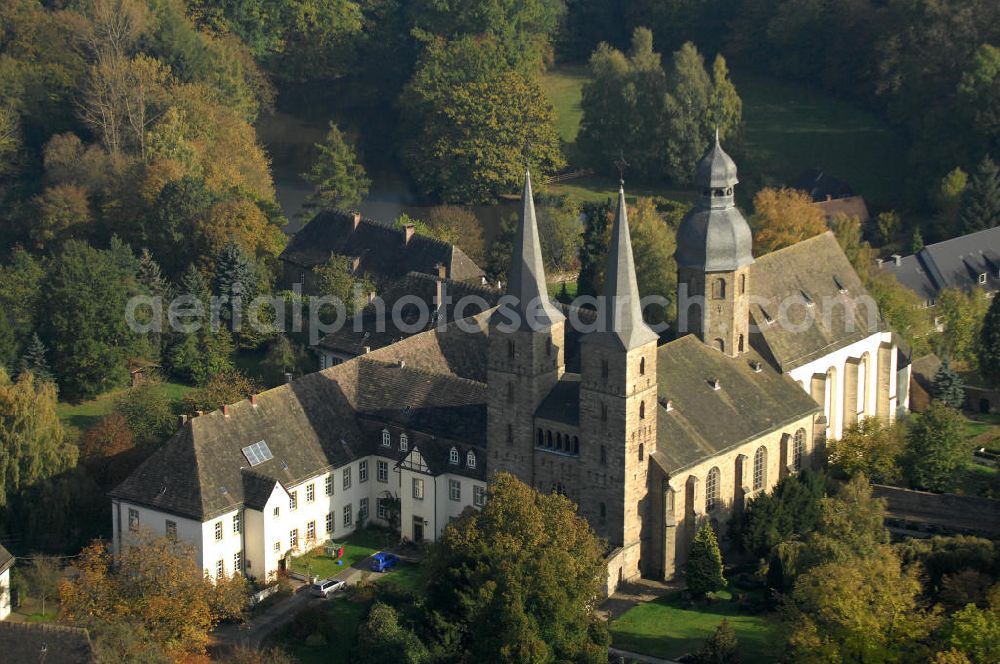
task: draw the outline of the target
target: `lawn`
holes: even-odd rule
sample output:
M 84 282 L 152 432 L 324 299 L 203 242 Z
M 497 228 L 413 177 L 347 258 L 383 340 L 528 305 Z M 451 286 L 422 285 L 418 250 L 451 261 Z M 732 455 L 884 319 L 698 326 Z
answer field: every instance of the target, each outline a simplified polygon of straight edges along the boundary
M 325 546 L 320 546 L 301 556 L 293 558 L 291 564 L 291 570 L 308 575 L 314 575 L 321 579 L 331 578 L 354 566 L 375 553 L 398 542 L 398 536 L 388 532 L 374 529 L 364 529 L 353 534 L 344 539 L 335 539 L 337 545 L 343 544 L 345 551 L 342 565 L 337 565 L 336 559 L 325 554 Z
M 566 144 L 574 143 L 583 114 L 580 105 L 583 85 L 589 80 L 588 66 L 579 65 L 555 68 L 545 73 L 542 78 L 542 85 L 554 108 L 556 127 L 560 137 Z
M 774 620 L 766 614 L 748 615 L 743 612 L 728 592 L 721 592 L 718 599 L 712 604 L 690 607 L 677 593 L 635 606 L 610 624 L 613 646 L 629 651 L 669 659 L 674 659 L 697 650 L 714 631 L 723 618 L 727 619 L 736 633 L 744 664 L 771 662 L 778 660 Z
M 554 297 L 558 296 L 561 291 L 564 283 L 566 287 L 567 293 L 571 298 L 575 298 L 578 292 L 578 285 L 577 281 L 571 281 L 567 282 L 549 282 L 547 285 L 548 291 L 550 296 Z
M 78 403 L 60 402 L 57 407 L 57 414 L 63 422 L 81 431 L 88 429 L 100 419 L 112 412 L 116 399 L 127 390 L 123 388 L 102 394 L 91 400 Z M 171 402 L 178 402 L 188 392 L 194 388 L 180 383 L 164 381 L 158 384 Z
M 963 419 L 963 433 L 970 445 L 970 457 L 957 474 L 957 492 L 968 495 L 974 495 L 997 498 L 1000 487 L 1000 470 L 984 461 L 971 456 L 973 450 L 982 447 L 989 449 L 1000 449 L 1000 414 L 978 415 Z
M 582 202 L 601 201 L 608 199 L 616 200 L 620 183 L 616 178 L 597 175 L 589 175 L 558 183 L 545 185 L 545 189 L 551 193 L 567 195 Z M 626 182 L 626 197 L 629 202 L 640 196 L 644 197 L 655 196 L 683 202 L 693 202 L 695 198 L 694 192 L 688 189 L 677 189 L 666 186 L 653 186 L 646 184 Z

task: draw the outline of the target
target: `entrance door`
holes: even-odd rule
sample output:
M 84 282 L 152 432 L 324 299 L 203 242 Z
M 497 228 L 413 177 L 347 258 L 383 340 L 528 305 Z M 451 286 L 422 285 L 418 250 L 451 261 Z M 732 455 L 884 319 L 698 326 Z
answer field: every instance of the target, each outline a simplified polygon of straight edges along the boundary
M 422 517 L 414 516 L 413 519 L 413 542 L 418 544 L 422 542 L 424 538 L 424 526 Z

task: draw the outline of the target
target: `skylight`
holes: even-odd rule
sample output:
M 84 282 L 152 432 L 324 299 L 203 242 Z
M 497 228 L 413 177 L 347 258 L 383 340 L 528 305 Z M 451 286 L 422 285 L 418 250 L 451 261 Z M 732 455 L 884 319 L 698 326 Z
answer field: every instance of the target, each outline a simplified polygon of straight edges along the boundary
M 272 454 L 264 440 L 262 440 L 249 446 L 242 448 L 242 452 L 252 467 L 264 462 L 273 458 Z

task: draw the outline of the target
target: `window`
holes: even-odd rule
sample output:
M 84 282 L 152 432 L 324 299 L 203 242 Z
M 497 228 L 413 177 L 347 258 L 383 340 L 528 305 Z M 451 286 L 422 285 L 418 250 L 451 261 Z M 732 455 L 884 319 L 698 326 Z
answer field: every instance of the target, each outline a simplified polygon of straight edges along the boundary
M 325 532 L 328 534 L 334 532 L 334 512 L 329 512 L 325 518 Z
M 352 484 L 352 478 L 351 467 L 350 466 L 343 468 L 342 479 L 342 488 L 345 490 L 350 489 Z
M 387 447 L 391 447 L 391 439 L 390 434 L 388 430 L 383 430 L 382 435 L 382 446 Z
M 641 375 L 645 375 L 645 359 L 644 357 L 640 359 L 639 370 L 639 374 Z
M 480 507 L 484 506 L 486 502 L 486 488 L 482 486 L 475 485 L 473 491 L 473 501 L 476 507 Z
M 334 494 L 334 483 L 332 478 L 332 474 L 326 476 L 324 481 L 325 487 L 325 495 L 329 496 Z
M 979 278 L 979 283 L 982 284 L 986 284 L 987 282 L 987 273 L 980 273 Z
M 601 404 L 601 420 L 603 421 L 607 421 L 608 417 L 608 409 L 606 404 Z
M 353 523 L 353 512 L 351 504 L 348 504 L 343 507 L 343 526 L 347 528 L 351 527 Z
M 307 529 L 306 537 L 307 541 L 315 541 L 316 537 L 316 530 L 315 521 L 311 521 L 307 523 L 306 531 Z
M 295 511 L 297 508 L 298 500 L 297 491 L 293 491 L 288 495 L 290 496 L 289 503 L 290 510 Z
M 130 531 L 135 532 L 139 530 L 140 521 L 139 516 L 139 511 L 136 509 L 129 508 L 128 513 L 128 526 Z
M 214 527 L 214 531 L 215 541 L 221 541 L 223 538 L 223 526 L 221 521 L 215 523 Z
M 573 453 L 577 455 L 579 454 L 579 439 L 577 436 L 573 436 Z
M 234 565 L 234 574 L 242 574 L 243 570 L 242 552 L 240 551 L 235 552 L 233 561 Z
M 746 293 L 746 275 L 741 273 L 739 280 L 739 292 L 741 295 Z
M 237 534 L 241 532 L 241 516 L 238 512 L 232 516 L 232 525 L 233 533 Z
M 511 361 L 515 359 L 515 345 L 513 340 L 508 340 L 508 357 Z
M 753 466 L 753 482 L 752 486 L 754 491 L 762 490 L 766 484 L 767 478 L 767 451 L 766 447 L 762 446 L 755 452 Z
M 721 278 L 717 278 L 713 283 L 713 299 L 724 299 L 726 296 L 726 284 L 725 279 Z
M 639 414 L 639 418 L 644 420 L 645 416 L 645 408 L 644 401 L 640 401 Z
M 713 511 L 718 504 L 719 500 L 719 488 L 720 472 L 717 467 L 713 467 L 708 473 L 706 481 L 705 497 L 706 511 Z
M 280 507 L 276 506 L 273 510 L 273 518 L 275 518 L 276 519 L 280 517 Z
M 473 451 L 469 451 L 467 454 L 466 464 L 468 468 L 472 469 L 476 469 L 476 456 Z
M 368 480 L 368 464 L 367 460 L 363 460 L 359 462 L 359 482 L 363 483 Z
M 513 429 L 512 424 L 508 423 L 506 427 L 506 439 L 508 443 L 513 443 Z
M 414 499 L 423 500 L 424 496 L 424 483 L 423 479 L 419 478 L 413 478 L 412 483 L 413 497 Z
M 387 501 L 383 499 L 377 499 L 377 517 L 382 520 L 387 520 L 388 516 Z
M 167 539 L 173 541 L 177 541 L 177 523 L 174 521 L 166 520 L 165 525 L 165 534 Z
M 744 336 L 745 335 L 742 334 L 738 335 L 738 352 L 742 353 L 745 350 L 744 345 Z
M 449 463 L 457 466 L 460 462 L 460 456 L 458 451 L 456 447 L 451 447 L 449 454 Z
M 461 485 L 459 480 L 451 479 L 449 481 L 449 496 L 452 501 L 461 501 Z
M 216 579 L 222 579 L 225 573 L 224 566 L 224 560 L 218 560 L 216 564 Z
M 388 482 L 388 463 L 384 461 L 379 460 L 377 463 L 377 481 L 384 483 Z
M 290 532 L 290 548 L 295 549 L 298 547 L 298 529 L 292 529 Z
M 360 499 L 359 504 L 359 508 L 358 517 L 359 521 L 363 524 L 367 520 L 369 513 L 369 499 L 366 497 Z
M 315 499 L 315 491 L 314 484 L 309 484 L 306 488 L 306 497 L 307 503 L 312 503 Z
M 279 540 L 274 543 L 274 547 L 273 547 L 275 552 L 280 552 L 281 548 L 281 544 Z
M 404 452 L 408 451 L 409 447 L 408 442 L 408 436 L 404 433 L 400 435 L 399 442 L 399 450 Z
M 722 351 L 720 352 L 725 352 L 725 343 L 723 339 L 721 338 L 716 338 L 715 343 L 717 350 Z
M 792 466 L 795 471 L 801 470 L 805 448 L 805 429 L 799 429 L 795 434 L 793 442 L 792 457 Z
M 640 442 L 638 449 L 638 459 L 640 463 L 644 461 L 644 444 Z
M 265 441 L 262 440 L 249 446 L 242 448 L 243 454 L 252 467 L 274 458 Z

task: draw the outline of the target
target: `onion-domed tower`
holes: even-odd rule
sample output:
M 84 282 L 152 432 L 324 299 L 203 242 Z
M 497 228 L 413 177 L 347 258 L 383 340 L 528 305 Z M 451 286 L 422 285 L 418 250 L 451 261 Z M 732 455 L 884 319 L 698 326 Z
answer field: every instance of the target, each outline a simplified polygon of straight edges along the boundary
M 678 230 L 675 256 L 678 266 L 678 331 L 682 334 L 690 332 L 727 355 L 734 357 L 748 350 L 749 304 L 749 265 L 753 262 L 751 230 L 734 202 L 734 187 L 738 182 L 736 165 L 721 147 L 717 132 L 715 142 L 698 163 L 695 182 L 700 192 L 697 202 L 684 218 Z

